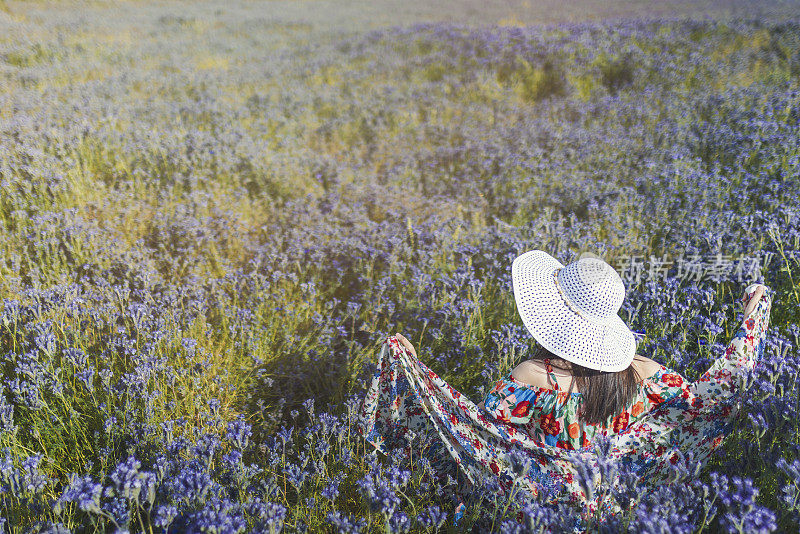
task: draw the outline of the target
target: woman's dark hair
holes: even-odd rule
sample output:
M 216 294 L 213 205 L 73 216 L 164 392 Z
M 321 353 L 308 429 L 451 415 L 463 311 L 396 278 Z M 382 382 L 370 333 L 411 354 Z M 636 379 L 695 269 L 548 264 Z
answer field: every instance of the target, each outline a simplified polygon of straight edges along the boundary
M 590 369 L 562 359 L 540 346 L 534 352 L 530 360 L 543 361 L 550 358 L 552 367 L 570 371 L 575 379 L 570 385 L 568 394 L 572 392 L 574 385 L 577 385 L 583 399 L 582 408 L 578 414 L 580 421 L 589 424 L 596 424 L 605 422 L 613 415 L 619 414 L 631 403 L 637 392 L 637 384 L 641 379 L 632 365 L 619 372 L 606 372 Z

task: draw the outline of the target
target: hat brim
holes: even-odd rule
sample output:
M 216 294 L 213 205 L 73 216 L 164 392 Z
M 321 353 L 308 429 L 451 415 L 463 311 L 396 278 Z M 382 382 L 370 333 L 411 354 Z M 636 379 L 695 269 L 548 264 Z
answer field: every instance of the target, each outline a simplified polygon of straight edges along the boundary
M 553 281 L 553 272 L 564 265 L 544 251 L 534 250 L 523 254 L 515 259 L 512 265 L 512 276 L 513 290 L 518 312 L 527 330 L 545 349 L 564 359 L 591 369 L 607 372 L 617 372 L 627 368 L 635 357 L 636 341 L 633 333 L 618 315 L 614 315 L 607 324 L 595 324 L 580 316 L 566 305 Z

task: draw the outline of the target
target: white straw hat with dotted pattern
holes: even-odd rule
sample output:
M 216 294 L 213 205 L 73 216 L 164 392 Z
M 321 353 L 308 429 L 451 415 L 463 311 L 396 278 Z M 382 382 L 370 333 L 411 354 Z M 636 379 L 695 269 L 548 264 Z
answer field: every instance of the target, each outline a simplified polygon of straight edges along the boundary
M 565 266 L 544 251 L 534 249 L 519 256 L 512 263 L 512 281 L 517 308 L 527 330 L 545 349 L 566 360 L 594 370 L 613 372 L 624 370 L 632 363 L 636 349 L 636 339 L 633 333 L 617 314 L 625 297 L 625 287 L 619 275 L 608 263 L 597 257 L 584 257 Z

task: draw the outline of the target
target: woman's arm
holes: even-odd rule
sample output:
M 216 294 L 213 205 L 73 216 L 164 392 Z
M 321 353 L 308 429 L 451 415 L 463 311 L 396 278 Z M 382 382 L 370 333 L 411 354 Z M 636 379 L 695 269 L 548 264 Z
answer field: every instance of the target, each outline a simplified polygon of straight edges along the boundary
M 415 350 L 411 342 L 399 333 L 396 333 L 396 336 L 400 341 L 411 353 L 417 359 L 417 355 Z
M 772 291 L 765 286 L 753 284 L 744 291 L 743 300 L 745 307 L 742 325 L 733 338 L 723 355 L 716 359 L 711 367 L 695 382 L 687 381 L 680 373 L 664 367 L 644 382 L 647 398 L 643 411 L 647 412 L 678 396 L 684 399 L 688 407 L 699 410 L 710 411 L 730 396 L 736 393 L 737 385 L 733 380 L 734 376 L 746 369 L 754 367 L 768 323 Z
M 672 451 L 693 451 L 694 461 L 705 462 L 711 452 L 722 444 L 740 407 L 740 396 L 747 384 L 742 376 L 754 367 L 764 350 L 773 296 L 773 291 L 766 286 L 751 285 L 746 289 L 743 299 L 745 311 L 741 326 L 735 333 L 726 350 L 697 381 L 689 382 L 676 373 L 659 373 L 648 398 L 655 406 L 641 421 L 629 427 L 618 439 L 616 446 L 640 459 L 644 466 L 638 475 L 656 480 L 666 479 L 674 473 L 673 462 L 678 458 Z M 657 390 L 662 388 L 667 395 Z
M 411 342 L 399 333 L 397 333 L 396 335 L 397 339 L 411 352 L 416 359 L 417 355 L 416 352 Z M 481 400 L 476 406 L 480 409 L 485 409 L 485 400 Z
M 725 397 L 736 392 L 737 386 L 732 377 L 744 369 L 752 369 L 764 348 L 764 338 L 769 322 L 773 293 L 771 289 L 761 284 L 753 284 L 746 289 L 742 299 L 745 304 L 744 315 L 740 326 L 723 355 L 716 359 L 712 365 L 694 384 L 702 391 L 708 390 L 703 384 L 714 383 L 720 386 Z

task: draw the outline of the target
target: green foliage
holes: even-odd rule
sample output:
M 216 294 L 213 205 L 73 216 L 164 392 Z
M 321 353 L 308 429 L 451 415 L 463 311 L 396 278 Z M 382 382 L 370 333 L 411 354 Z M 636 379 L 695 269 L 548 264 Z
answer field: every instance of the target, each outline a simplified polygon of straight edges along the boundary
M 600 72 L 601 82 L 612 95 L 616 94 L 619 90 L 633 82 L 636 68 L 631 54 L 626 54 L 621 57 L 614 57 L 607 54 L 602 54 L 594 61 L 594 65 L 598 68 Z
M 566 84 L 565 75 L 560 67 L 550 60 L 545 61 L 541 67 L 535 67 L 525 60 L 520 59 L 521 67 L 515 78 L 518 84 L 516 89 L 518 94 L 527 102 L 536 102 L 549 97 L 557 97 L 565 94 Z

